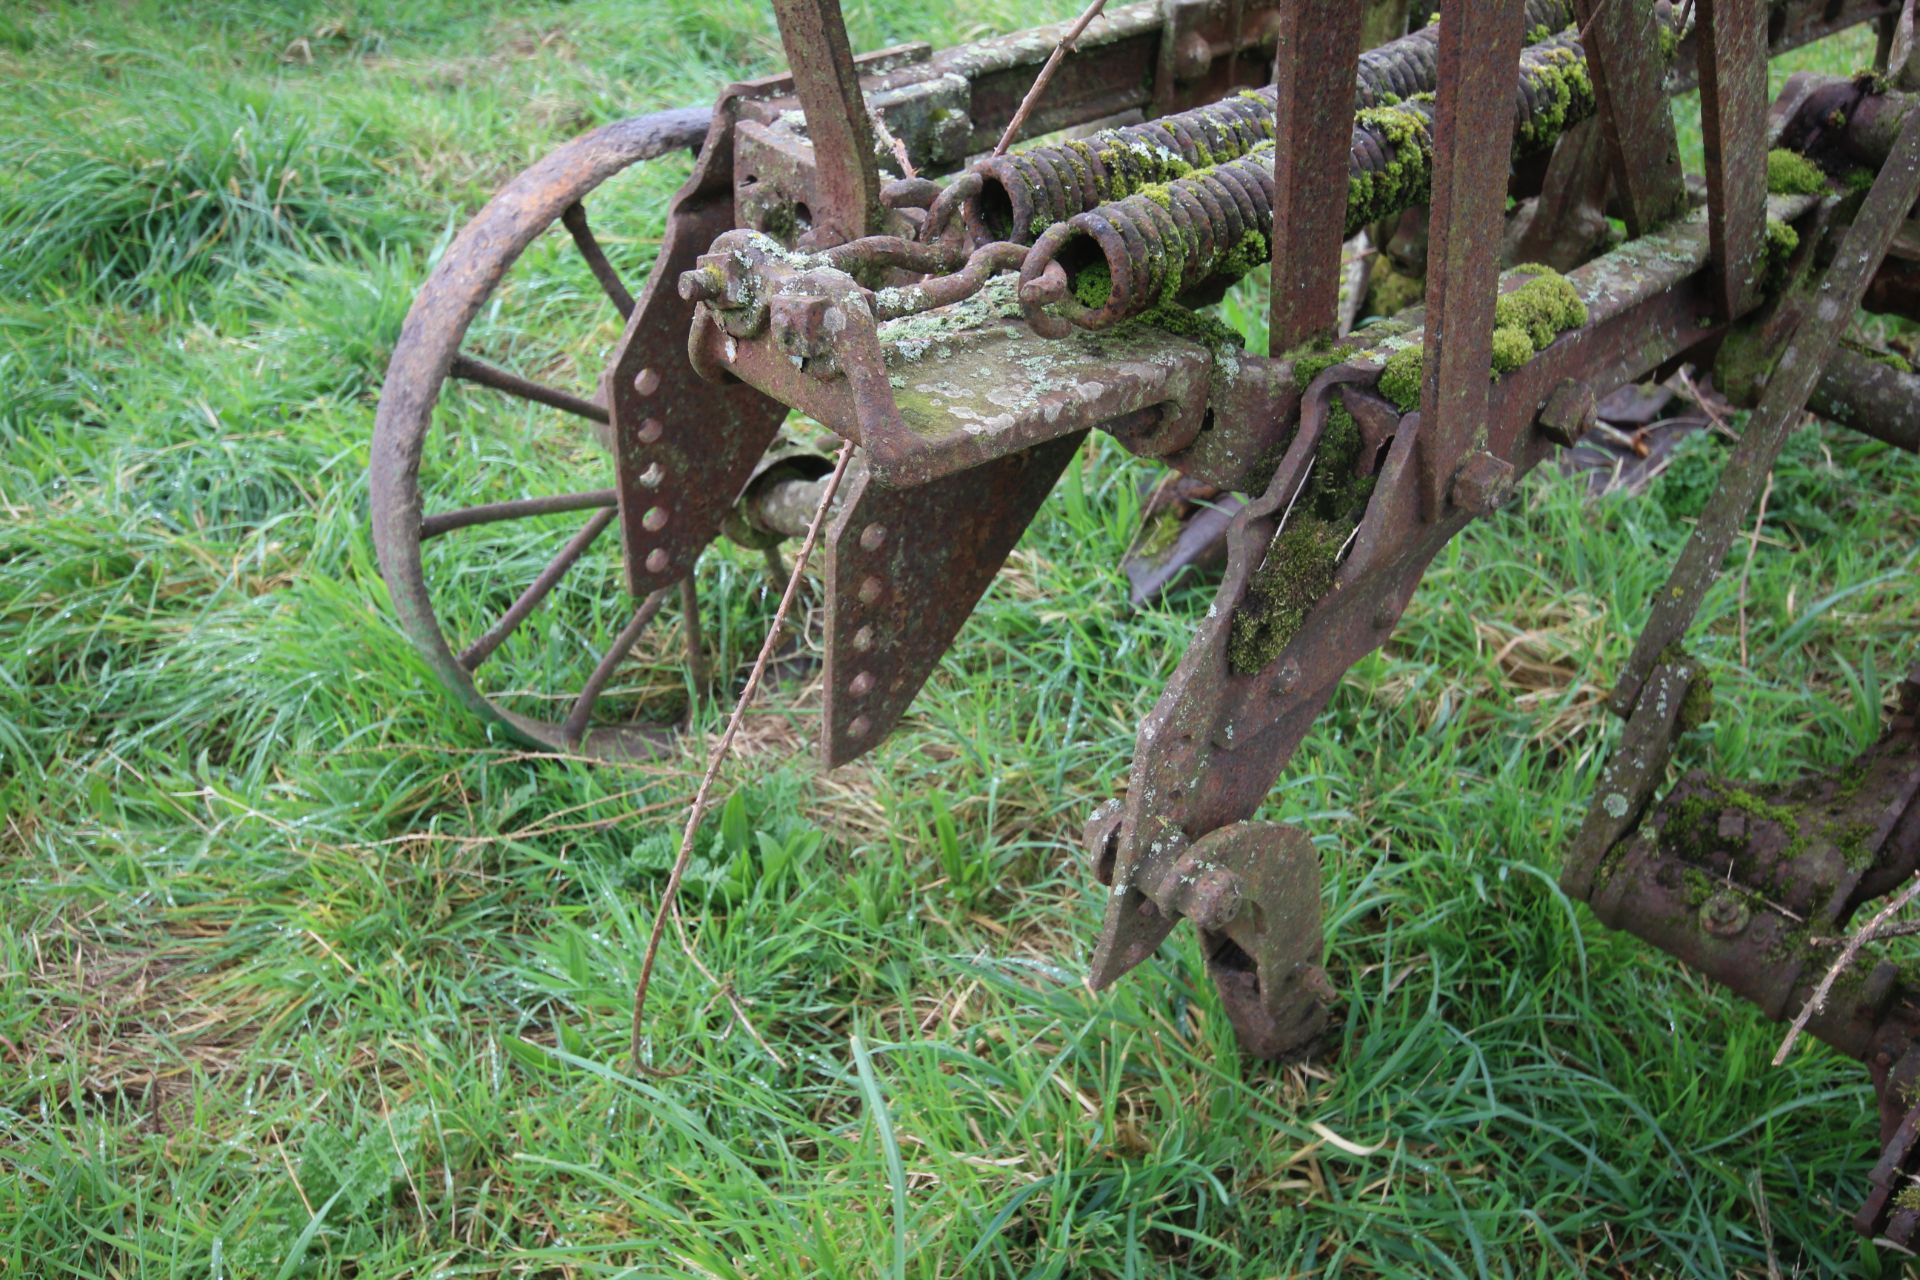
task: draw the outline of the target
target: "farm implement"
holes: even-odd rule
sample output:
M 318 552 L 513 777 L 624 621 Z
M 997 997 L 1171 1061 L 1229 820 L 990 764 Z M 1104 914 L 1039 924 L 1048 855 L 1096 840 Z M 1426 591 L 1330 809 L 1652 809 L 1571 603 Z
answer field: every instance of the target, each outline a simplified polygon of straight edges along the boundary
M 1624 731 L 1564 865 L 1565 891 L 1751 1002 L 1868 1064 L 1880 1099 L 1882 1155 L 1858 1227 L 1907 1245 L 1920 1233 L 1920 981 L 1870 947 L 1838 967 L 1834 941 L 1899 899 L 1920 869 L 1920 669 L 1907 679 L 1881 741 L 1838 773 L 1755 787 L 1673 770 L 1676 741 L 1708 708 L 1708 681 L 1684 641 L 1790 432 L 1808 411 L 1906 450 L 1920 450 L 1920 377 L 1848 335 L 1859 307 L 1920 319 L 1920 103 L 1911 0 L 1439 0 L 1437 9 L 1357 0 L 1165 0 L 937 52 L 916 44 L 855 57 L 836 0 L 773 0 L 791 74 L 728 86 L 712 108 L 639 117 L 588 133 L 515 178 L 448 246 L 408 317 L 379 408 L 371 473 L 377 553 L 403 627 L 453 693 L 487 722 L 538 748 L 611 761 L 649 755 L 673 735 L 607 692 L 662 613 L 681 618 L 690 668 L 705 670 L 693 567 L 717 536 L 769 552 L 806 530 L 833 464 L 782 430 L 796 410 L 858 449 L 826 530 L 822 759 L 831 768 L 868 753 L 898 723 L 1091 430 L 1211 494 L 1236 495 L 1217 594 L 1140 734 L 1124 796 L 1096 809 L 1084 840 L 1107 905 L 1090 981 L 1112 984 L 1190 920 L 1241 1045 L 1262 1058 L 1303 1055 L 1324 1039 L 1338 998 L 1322 964 L 1319 866 L 1306 831 L 1254 816 L 1347 670 L 1387 640 L 1431 561 L 1467 525 L 1500 511 L 1525 473 L 1586 439 L 1608 392 L 1694 368 L 1750 414 L 1613 693 Z M 602 486 L 428 510 L 432 437 L 449 383 L 569 415 L 611 455 Z M 515 262 L 557 222 L 623 330 L 590 395 L 567 391 L 466 349 Z M 487 682 L 489 662 L 603 537 L 617 545 L 626 600 L 584 679 L 531 702 Z M 471 633 L 442 621 L 426 547 L 470 530 L 570 514 L 548 557 Z M 604 182 L 644 161 L 693 156 L 643 288 L 630 289 L 587 209 Z M 1850 79 L 1797 75 L 1769 98 L 1769 58 L 1862 23 L 1880 32 L 1877 65 Z M 1344 248 L 1359 238 L 1419 280 L 1401 308 L 1355 328 Z M 1268 354 L 1255 352 L 1205 310 L 1256 267 L 1271 271 Z M 1671 99 L 1699 91 L 1705 172 L 1683 172 Z

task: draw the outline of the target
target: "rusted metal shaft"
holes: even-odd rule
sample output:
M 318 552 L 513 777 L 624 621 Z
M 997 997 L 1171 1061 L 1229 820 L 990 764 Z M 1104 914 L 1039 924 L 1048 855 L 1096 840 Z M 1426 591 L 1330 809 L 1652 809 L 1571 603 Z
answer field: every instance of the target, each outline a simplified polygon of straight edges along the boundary
M 1206 106 L 1076 140 L 999 156 L 978 164 L 979 191 L 964 204 L 968 225 L 977 238 L 1031 242 L 1049 226 L 1102 204 L 1247 155 L 1274 136 L 1276 89 L 1270 86 L 1243 92 Z M 1437 89 L 1438 27 L 1428 26 L 1363 54 L 1356 71 L 1355 106 L 1361 109 L 1391 107 Z M 1574 23 L 1572 0 L 1527 0 L 1527 30 L 1560 32 Z
M 1920 453 L 1920 377 L 1880 360 L 1843 348 L 1829 361 L 1808 403 L 1817 415 L 1909 452 Z
M 1269 259 L 1273 222 L 1273 144 L 1264 142 L 1245 155 L 1100 206 L 1045 230 L 1021 272 L 1029 319 L 1042 332 L 1061 332 L 1040 310 L 1050 304 L 1075 325 L 1097 330 L 1124 321 L 1211 279 L 1239 275 Z M 1346 232 L 1351 235 L 1370 223 L 1418 205 L 1427 198 L 1433 177 L 1434 103 L 1416 97 L 1394 106 L 1361 110 L 1352 129 Z M 1519 62 L 1513 155 L 1523 157 L 1551 147 L 1566 129 L 1594 113 L 1595 99 L 1578 33 L 1569 29 L 1525 48 Z M 1057 259 L 1061 271 L 1047 271 Z

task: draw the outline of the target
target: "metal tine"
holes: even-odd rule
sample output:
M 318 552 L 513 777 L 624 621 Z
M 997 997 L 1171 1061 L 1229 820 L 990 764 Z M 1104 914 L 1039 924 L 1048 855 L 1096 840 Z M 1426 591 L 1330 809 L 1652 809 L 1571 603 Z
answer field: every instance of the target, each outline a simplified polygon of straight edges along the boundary
M 1515 113 L 1514 70 L 1519 60 L 1525 18 L 1523 0 L 1444 0 L 1441 6 L 1433 179 L 1429 231 L 1428 321 L 1424 337 L 1423 434 L 1419 475 L 1422 516 L 1436 520 L 1443 510 L 1453 472 L 1488 419 L 1492 338 L 1507 184 L 1488 177 L 1509 171 Z
M 1277 8 L 1276 84 L 1277 96 L 1269 351 L 1276 354 L 1336 334 L 1338 315 L 1340 253 L 1347 209 L 1348 165 L 1354 115 L 1354 67 L 1360 61 L 1362 29 L 1368 7 L 1346 0 L 1298 0 Z
M 1715 267 L 1716 299 L 1724 315 L 1732 318 L 1750 310 L 1760 301 L 1764 273 L 1761 269 L 1767 211 L 1766 147 L 1768 123 L 1767 0 L 1698 0 L 1698 54 L 1711 253 Z
M 1581 26 L 1603 134 L 1607 142 L 1616 191 L 1620 192 L 1629 233 L 1638 237 L 1687 211 L 1688 203 L 1674 123 L 1664 82 L 1668 63 L 1659 46 L 1660 25 L 1653 0 L 1576 0 L 1575 10 Z M 1764 25 L 1756 26 L 1764 48 Z
M 863 96 L 839 0 L 773 0 L 776 19 L 815 155 L 815 197 L 812 203 L 816 235 L 821 246 L 842 243 L 877 232 L 883 223 L 874 130 Z

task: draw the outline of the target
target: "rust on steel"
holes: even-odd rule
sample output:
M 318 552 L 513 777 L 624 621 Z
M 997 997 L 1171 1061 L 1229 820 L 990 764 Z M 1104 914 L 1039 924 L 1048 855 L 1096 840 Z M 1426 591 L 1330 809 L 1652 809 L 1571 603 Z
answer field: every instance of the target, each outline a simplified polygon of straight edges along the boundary
M 1273 187 L 1275 204 L 1272 225 L 1270 348 L 1276 352 L 1335 336 L 1339 291 L 1339 272 L 1348 192 L 1347 147 L 1352 128 L 1351 69 L 1359 59 L 1364 9 L 1348 0 L 1302 0 L 1282 7 L 1277 32 L 1276 110 Z
M 1761 264 L 1765 238 L 1767 46 L 1766 38 L 1767 6 L 1764 0 L 1699 0 L 1698 58 L 1708 200 L 1722 306 L 1726 315 L 1738 315 L 1750 310 L 1759 297 L 1764 273 Z
M 1615 186 L 1629 232 L 1638 236 L 1682 213 L 1687 203 L 1676 132 L 1664 85 L 1668 62 L 1660 50 L 1661 27 L 1654 0 L 1577 0 L 1576 7 L 1592 67 L 1601 127 L 1608 143 Z
M 1473 521 L 1495 517 L 1523 477 L 1592 430 L 1601 393 L 1696 364 L 1753 415 L 1618 684 L 1625 726 L 1562 870 L 1568 894 L 1782 1019 L 1806 1006 L 1837 937 L 1920 867 L 1919 672 L 1879 744 L 1838 774 L 1756 786 L 1686 770 L 1713 673 L 1679 643 L 1802 407 L 1896 447 L 1920 449 L 1920 381 L 1895 354 L 1840 341 L 1858 305 L 1911 317 L 1920 309 L 1920 238 L 1907 218 L 1920 190 L 1920 110 L 1885 78 L 1795 76 L 1767 103 L 1766 57 L 1899 9 L 1873 0 L 1717 0 L 1692 6 L 1533 0 L 1373 8 L 1404 16 L 1362 52 L 1362 5 L 1303 0 L 1174 1 L 1113 7 L 1061 56 L 1029 131 L 1082 131 L 967 167 L 1008 128 L 1065 24 L 940 50 L 914 43 L 855 57 L 834 0 L 780 0 L 775 9 L 795 72 L 727 87 L 712 109 L 613 125 L 567 147 L 503 190 L 435 268 L 397 347 L 372 450 L 376 545 L 403 625 L 453 692 L 498 729 L 566 753 L 618 759 L 660 750 L 672 731 L 635 713 L 622 675 L 648 629 L 678 621 L 696 686 L 705 681 L 695 564 L 719 534 L 772 557 L 818 505 L 827 454 L 779 431 L 796 409 L 862 450 L 829 534 L 821 752 L 829 768 L 872 752 L 902 720 L 1090 431 L 1170 470 L 1190 495 L 1244 495 L 1210 513 L 1224 548 L 1215 595 L 1140 730 L 1121 797 L 1095 810 L 1084 843 L 1105 904 L 1089 980 L 1116 982 L 1187 922 L 1239 1043 L 1262 1058 L 1314 1053 L 1338 1007 L 1338 962 L 1323 955 L 1315 843 L 1304 826 L 1260 822 L 1259 809 L 1353 664 L 1388 641 L 1429 566 Z M 1866 1063 L 1881 1103 L 1881 1155 L 1858 1226 L 1911 1244 L 1920 1220 L 1896 1195 L 1920 1169 L 1920 992 L 1871 954 L 1807 1018 L 1807 1030 Z M 462 340 L 517 255 L 549 227 L 570 240 L 624 330 L 594 387 L 558 386 Z M 612 459 L 548 493 L 495 490 L 435 511 L 423 501 L 433 404 L 451 381 L 461 396 L 506 396 L 611 445 Z M 589 555 L 618 538 L 629 596 L 569 687 L 546 690 L 541 716 L 508 701 L 511 641 Z M 537 520 L 552 548 L 469 634 L 455 636 L 435 609 L 426 571 L 473 529 Z M 1341 337 L 1333 304 L 1342 237 L 1386 224 L 1426 256 L 1425 298 Z M 676 148 L 698 153 L 648 277 L 636 277 L 595 191 L 612 174 Z M 1250 350 L 1204 309 L 1262 262 L 1274 269 L 1270 354 Z M 1668 97 L 1698 81 L 1705 106 L 1709 163 L 1692 190 L 1678 178 Z M 1811 162 L 1791 193 L 1766 190 L 1769 145 Z
M 833 244 L 858 238 L 879 230 L 883 219 L 874 129 L 867 112 L 839 0 L 771 0 L 789 65 L 808 69 L 795 80 L 815 158 L 814 232 L 820 244 Z
M 1452 0 L 1441 7 L 1440 87 L 1435 116 L 1436 141 L 1429 227 L 1428 306 L 1422 391 L 1421 494 L 1426 511 L 1436 514 L 1446 500 L 1455 472 L 1486 425 L 1501 228 L 1506 192 L 1487 175 L 1500 172 L 1510 156 L 1515 115 L 1510 75 L 1522 45 L 1522 9 L 1518 0 Z

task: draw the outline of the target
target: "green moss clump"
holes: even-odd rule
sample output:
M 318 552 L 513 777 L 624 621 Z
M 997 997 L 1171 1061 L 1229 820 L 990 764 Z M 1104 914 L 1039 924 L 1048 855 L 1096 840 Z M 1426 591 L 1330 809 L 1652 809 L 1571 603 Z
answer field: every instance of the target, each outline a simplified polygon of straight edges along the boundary
M 1420 202 L 1430 186 L 1433 161 L 1432 124 L 1424 104 L 1415 99 L 1397 106 L 1365 108 L 1356 114 L 1356 125 L 1380 137 L 1392 157 L 1383 169 L 1350 176 L 1345 234 L 1352 235 L 1372 222 Z
M 1913 1210 L 1920 1209 L 1920 1185 L 1910 1185 L 1903 1188 L 1894 1196 L 1893 1201 L 1896 1207 L 1906 1210 Z
M 1788 283 L 1790 262 L 1799 247 L 1800 239 L 1794 228 L 1778 219 L 1769 219 L 1766 225 L 1766 237 L 1764 253 L 1764 283 L 1769 292 L 1777 292 Z
M 1495 326 L 1517 328 L 1524 332 L 1536 350 L 1543 349 L 1561 333 L 1584 325 L 1588 318 L 1588 308 L 1573 285 L 1557 272 L 1532 264 L 1515 267 L 1515 272 L 1529 277 L 1525 284 L 1500 296 L 1496 301 Z
M 1767 158 L 1767 185 L 1769 193 L 1776 195 L 1824 195 L 1828 189 L 1826 176 L 1818 166 L 1799 153 L 1783 148 L 1776 148 L 1769 152 Z
M 1695 674 L 1683 699 L 1678 718 L 1678 726 L 1681 732 L 1688 732 L 1702 727 L 1714 717 L 1715 705 L 1713 681 L 1703 670 L 1699 670 L 1696 663 Z
M 1694 865 L 1708 865 L 1717 857 L 1727 858 L 1733 878 L 1767 894 L 1781 895 L 1791 888 L 1783 878 L 1785 866 L 1804 852 L 1806 843 L 1795 810 L 1766 801 L 1761 795 L 1721 780 L 1711 780 L 1668 806 L 1660 835 L 1662 846 Z M 1752 827 L 1755 820 L 1774 823 L 1787 835 L 1787 842 L 1771 867 L 1761 868 L 1752 853 Z M 1746 837 L 1722 835 L 1721 818 L 1730 809 L 1749 815 Z
M 1661 57 L 1667 62 L 1672 63 L 1677 56 L 1681 38 L 1680 34 L 1673 26 L 1663 23 L 1659 26 L 1657 37 Z
M 1230 630 L 1228 656 L 1233 669 L 1246 675 L 1267 666 L 1291 642 L 1306 617 L 1331 588 L 1341 546 L 1365 513 L 1377 477 L 1357 473 L 1365 443 L 1356 420 L 1337 396 L 1329 402 L 1326 423 L 1304 491 L 1297 497 L 1291 517 L 1269 546 L 1265 559 L 1249 580 L 1247 596 L 1235 614 Z
M 1529 151 L 1555 143 L 1564 131 L 1570 118 L 1582 118 L 1594 112 L 1596 105 L 1593 85 L 1584 60 L 1573 48 L 1562 45 L 1540 51 L 1539 57 L 1524 67 L 1521 74 L 1538 109 L 1517 121 L 1516 139 Z
M 1828 823 L 1822 834 L 1835 848 L 1847 868 L 1858 871 L 1868 869 L 1873 863 L 1872 839 L 1876 829 L 1871 823 L 1854 822 L 1849 824 Z
M 1192 310 L 1171 302 L 1163 302 L 1137 318 L 1133 323 L 1152 327 L 1175 336 L 1193 339 L 1216 351 L 1223 347 L 1244 348 L 1245 336 L 1216 317 Z
M 1323 372 L 1346 359 L 1350 353 L 1344 346 L 1337 347 L 1323 340 L 1292 353 L 1294 380 L 1297 388 L 1303 392 Z
M 1421 399 L 1424 368 L 1423 348 L 1407 347 L 1390 356 L 1383 369 L 1378 386 L 1380 393 L 1403 412 L 1410 412 L 1417 408 Z
M 1306 616 L 1332 586 L 1339 550 L 1345 534 L 1312 514 L 1297 513 L 1270 543 L 1266 556 L 1249 581 L 1246 599 L 1232 620 L 1228 644 L 1229 661 L 1236 672 L 1251 673 L 1262 669 L 1282 652 L 1297 633 Z
M 1112 295 L 1112 281 L 1110 269 L 1106 261 L 1101 259 L 1082 268 L 1076 274 L 1071 285 L 1074 298 L 1082 305 L 1090 309 L 1096 309 L 1106 305 Z
M 1495 327 L 1492 337 L 1492 368 L 1495 376 L 1517 370 L 1529 361 L 1537 351 L 1525 330 L 1510 326 Z
M 1424 301 L 1425 287 L 1424 279 L 1402 271 L 1383 253 L 1375 257 L 1370 272 L 1365 309 L 1367 313 L 1380 316 L 1390 316 Z
M 1872 352 L 1869 357 L 1872 362 L 1889 367 L 1903 374 L 1912 374 L 1914 370 L 1912 364 L 1905 357 L 1893 352 Z
M 1089 309 L 1102 308 L 1114 293 L 1114 273 L 1103 258 L 1095 263 L 1088 263 L 1073 275 L 1073 299 Z

